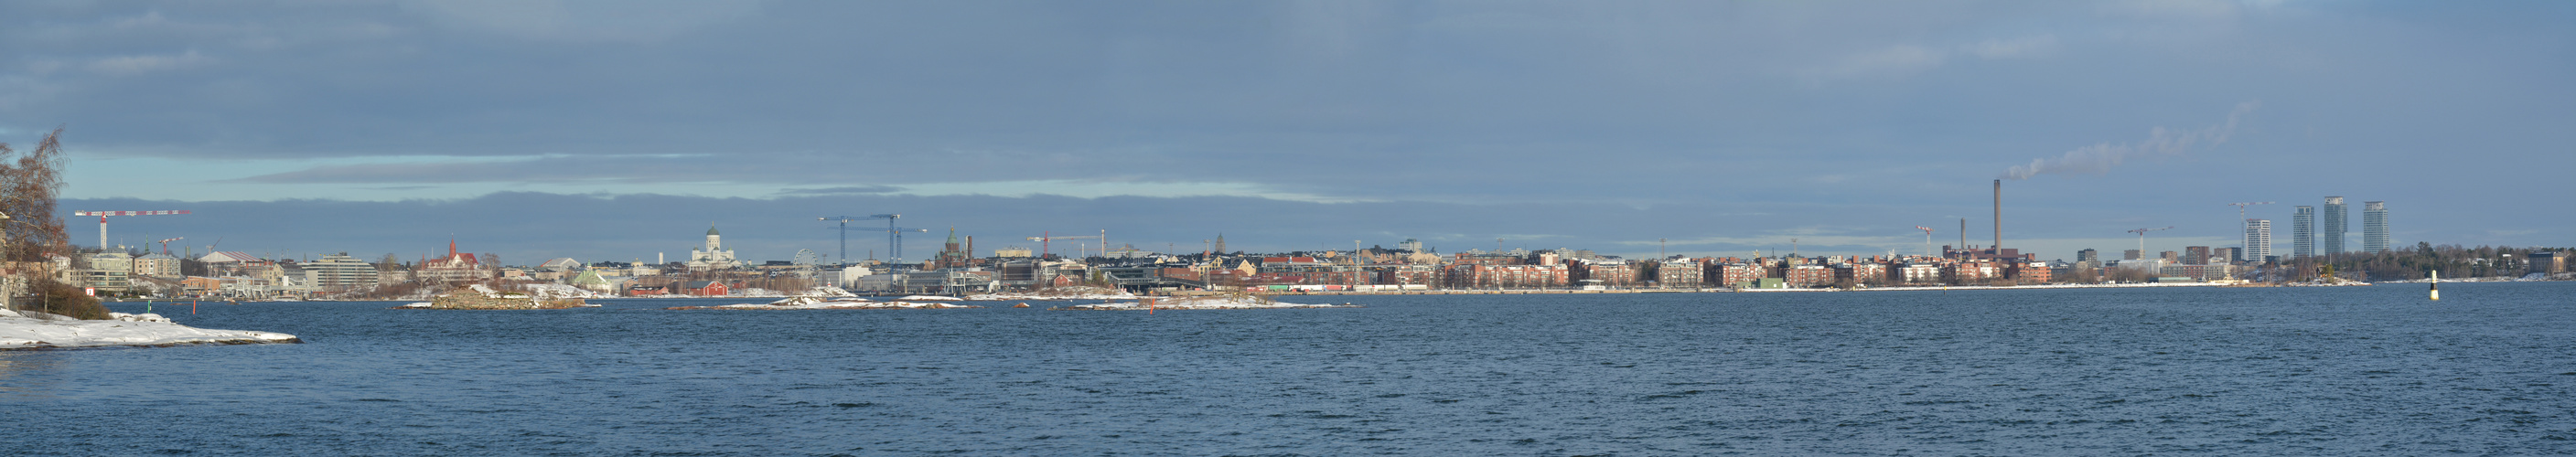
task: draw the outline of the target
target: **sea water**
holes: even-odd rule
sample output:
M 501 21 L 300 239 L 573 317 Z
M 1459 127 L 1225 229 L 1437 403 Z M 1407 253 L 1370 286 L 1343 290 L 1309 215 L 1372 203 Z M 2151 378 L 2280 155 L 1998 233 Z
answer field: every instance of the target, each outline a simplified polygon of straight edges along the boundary
M 595 300 L 605 308 L 537 311 L 386 310 L 391 301 L 155 306 L 155 311 L 190 326 L 296 333 L 306 344 L 0 352 L 0 455 L 864 455 L 941 453 L 975 455 L 1554 455 L 2575 454 L 2576 440 L 2576 283 L 2457 283 L 2443 302 L 2426 301 L 2422 285 L 2321 288 L 2209 288 L 1569 295 L 1283 297 L 1283 301 L 1359 302 L 1368 308 L 1145 312 L 1045 311 L 1045 306 L 951 310 L 679 311 L 660 308 L 761 300 Z

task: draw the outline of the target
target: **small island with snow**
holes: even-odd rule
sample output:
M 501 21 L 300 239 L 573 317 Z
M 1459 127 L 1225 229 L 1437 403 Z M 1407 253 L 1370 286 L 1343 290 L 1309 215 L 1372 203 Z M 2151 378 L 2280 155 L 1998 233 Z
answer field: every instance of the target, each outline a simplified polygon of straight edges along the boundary
M 196 344 L 251 344 L 302 343 L 297 336 L 281 333 L 235 330 L 200 329 L 177 324 L 157 314 L 111 313 L 112 319 L 86 320 L 39 312 L 0 310 L 0 350 L 21 350 L 69 348 L 129 346 L 156 347 Z
M 712 306 L 687 306 L 664 308 L 671 310 L 858 310 L 881 309 L 943 309 L 984 308 L 981 306 L 944 303 L 940 301 L 955 301 L 952 297 L 936 297 L 943 300 L 902 301 L 874 301 L 852 297 L 797 296 L 762 304 L 739 304 Z
M 1030 301 L 1053 300 L 1132 300 L 1139 296 L 1125 291 L 1113 288 L 1086 286 L 1066 286 L 1014 293 L 990 293 L 964 296 L 962 300 L 981 301 Z
M 498 291 L 480 284 L 474 284 L 465 289 L 454 291 L 436 296 L 429 302 L 417 302 L 395 307 L 392 309 L 458 309 L 481 310 L 517 310 L 562 309 L 600 306 L 589 303 L 580 295 L 558 293 L 551 289 L 541 288 L 530 291 Z
M 1291 309 L 1314 308 L 1358 308 L 1363 306 L 1349 303 L 1339 304 L 1302 304 L 1277 302 L 1266 296 L 1252 295 L 1221 295 L 1217 296 L 1178 297 L 1141 297 L 1136 301 L 1062 306 L 1048 308 L 1052 310 L 1210 310 L 1233 309 Z

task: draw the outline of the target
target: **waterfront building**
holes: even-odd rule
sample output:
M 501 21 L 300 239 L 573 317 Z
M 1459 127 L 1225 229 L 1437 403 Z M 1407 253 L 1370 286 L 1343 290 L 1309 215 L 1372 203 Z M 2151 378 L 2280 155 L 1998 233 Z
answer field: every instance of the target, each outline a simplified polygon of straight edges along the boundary
M 1567 265 L 1471 264 L 1454 264 L 1446 275 L 1453 287 L 1477 289 L 1563 288 L 1569 284 L 1569 269 Z
M 181 276 L 181 261 L 177 258 L 163 253 L 153 253 L 134 259 L 133 276 L 144 276 L 170 278 Z
M 2209 264 L 2208 260 L 2212 257 L 2209 246 L 2187 246 L 2181 263 L 2195 265 Z
M 2007 277 L 2011 278 L 2019 284 L 2044 284 L 2052 281 L 2059 267 L 2054 266 L 2049 262 L 2022 262 L 2010 264 L 2006 270 Z
M 1832 284 L 1836 276 L 1834 269 L 1818 264 L 1803 264 L 1789 266 L 1783 269 L 1783 275 L 1789 287 L 1800 288 L 1823 286 Z
M 2530 262 L 2528 272 L 2543 274 L 2557 274 L 2567 272 L 2568 257 L 2576 254 L 2576 252 L 2564 251 L 2531 251 L 2526 254 L 2526 259 Z
M 1573 267 L 1569 272 L 1573 274 L 1572 281 L 1594 281 L 1585 284 L 1607 286 L 1617 288 L 1625 288 L 1634 286 L 1636 282 L 1636 267 L 1623 260 L 1592 260 L 1567 262 Z
M 379 283 L 378 272 L 375 266 L 343 252 L 324 256 L 318 260 L 301 264 L 308 282 L 313 287 L 324 290 L 345 290 L 374 287 Z
M 2271 221 L 2264 219 L 2246 219 L 2244 230 L 2244 244 L 2236 260 L 2258 262 L 2272 255 Z
M 131 287 L 130 279 L 133 269 L 133 257 L 123 252 L 106 252 L 88 255 L 89 268 L 79 272 L 85 286 L 101 291 L 124 291 Z
M 1764 268 L 1755 264 L 1732 261 L 1711 262 L 1704 270 L 1703 275 L 1704 281 L 1721 287 L 1751 287 L 1747 284 L 1756 282 L 1767 276 Z
M 421 262 L 419 276 L 422 280 L 442 282 L 469 281 L 490 278 L 494 272 L 481 263 L 475 254 L 458 252 L 454 241 L 451 241 L 448 255 L 439 259 L 432 259 Z
M 672 293 L 699 296 L 728 296 L 732 289 L 728 284 L 718 281 L 690 281 L 676 284 L 677 290 Z
M 1697 288 L 1701 287 L 1705 271 L 1694 261 L 1684 259 L 1664 261 L 1658 266 L 1657 275 L 1657 283 L 1660 288 Z
M 1939 265 L 1926 262 L 1904 263 L 1895 268 L 1890 269 L 1890 277 L 1902 283 L 1911 284 L 1928 284 L 1940 282 L 1943 272 Z
M 2094 262 L 2098 263 L 2101 259 L 2098 250 L 2088 248 L 2077 252 L 2078 262 Z
M 2295 207 L 2293 218 L 2293 259 L 2317 256 L 2315 241 L 2315 208 L 2311 206 L 2301 205 Z
M 1953 284 L 1969 285 L 2000 277 L 2000 272 L 1995 262 L 1979 261 L 1963 261 L 1943 264 L 1941 271 L 1944 278 Z
M 1888 264 L 1877 262 L 1856 262 L 1854 263 L 1844 263 L 1835 265 L 1837 282 L 1847 280 L 1857 284 L 1861 284 L 1887 280 L 1890 275 Z
M 2321 236 L 2322 246 L 2321 253 L 2328 255 L 2346 253 L 2345 235 L 2348 230 L 2349 216 L 2343 197 L 2337 196 L 2325 197 Z
M 2389 247 L 2389 238 L 2386 223 L 2386 210 L 2383 201 L 2366 201 L 2363 218 L 2364 224 L 2363 250 L 2368 253 L 2377 253 L 2387 251 Z
M 722 249 L 719 231 L 712 225 L 706 233 L 703 250 L 691 250 L 691 259 L 685 264 L 690 270 L 697 271 L 719 269 L 728 269 L 737 267 L 741 264 L 736 258 L 734 251 Z
M 2237 272 L 2237 267 L 2233 265 L 2220 264 L 2212 265 L 2168 265 L 2160 267 L 2157 271 L 2159 276 L 2168 277 L 2181 277 L 2190 278 L 2201 281 L 2210 281 L 2232 279 Z

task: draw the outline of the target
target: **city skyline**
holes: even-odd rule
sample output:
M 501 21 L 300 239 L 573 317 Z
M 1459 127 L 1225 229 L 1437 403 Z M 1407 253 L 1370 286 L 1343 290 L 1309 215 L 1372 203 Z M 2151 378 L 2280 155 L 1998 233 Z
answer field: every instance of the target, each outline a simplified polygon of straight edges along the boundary
M 2482 164 L 2558 171 L 2576 166 L 2576 102 L 2560 81 L 2576 79 L 2576 6 L 2546 2 L 2449 5 L 2277 2 L 1890 4 L 1684 2 L 1104 4 L 698 3 L 631 10 L 609 2 L 353 3 L 331 8 L 217 3 L 0 5 L 0 134 L 21 150 L 56 126 L 66 128 L 66 210 L 193 210 L 191 215 L 111 220 L 111 242 L 145 246 L 164 238 L 231 251 L 415 257 L 455 239 L 482 252 L 609 261 L 685 251 L 712 220 L 743 260 L 785 260 L 800 248 L 832 253 L 839 235 L 814 217 L 887 213 L 996 240 L 1107 229 L 1114 242 L 1177 252 L 1224 232 L 1239 251 L 1327 250 L 1419 239 L 1445 252 L 1504 247 L 1732 256 L 1753 250 L 1856 256 L 1921 250 L 1920 225 L 1986 245 L 1989 180 L 2003 176 L 2003 244 L 2050 259 L 2135 248 L 2131 228 L 2176 226 L 2148 235 L 2149 251 L 2242 245 L 2245 218 L 2298 221 L 2289 209 L 2257 207 L 2240 217 L 2228 201 L 2312 202 L 2331 194 L 2395 203 L 2404 213 L 2382 233 L 2391 244 L 2568 245 L 2569 214 L 2519 212 L 2488 194 L 2552 194 L 2545 180 L 2488 180 Z M 65 217 L 81 244 L 93 220 Z

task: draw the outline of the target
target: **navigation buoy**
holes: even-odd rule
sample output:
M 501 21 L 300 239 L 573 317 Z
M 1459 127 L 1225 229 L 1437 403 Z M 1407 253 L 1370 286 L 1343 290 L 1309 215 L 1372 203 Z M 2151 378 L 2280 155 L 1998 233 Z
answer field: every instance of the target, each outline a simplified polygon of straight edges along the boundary
M 2431 278 L 2432 280 L 2430 288 L 2430 299 L 2437 302 L 2440 298 L 2438 284 L 2439 286 L 2438 271 L 2432 271 Z

